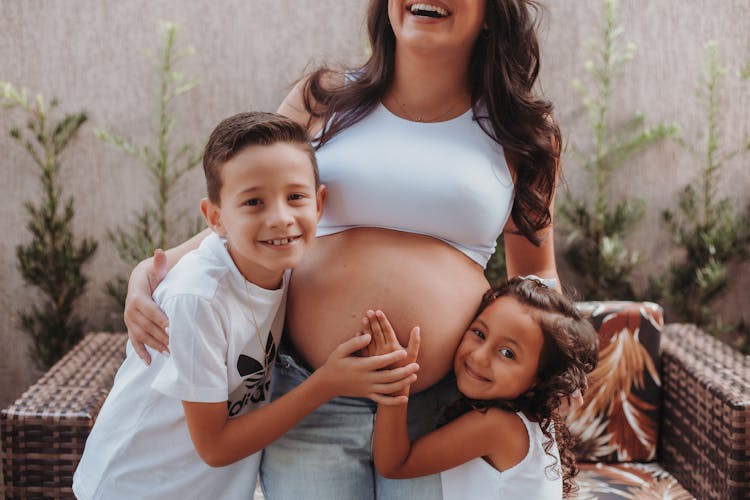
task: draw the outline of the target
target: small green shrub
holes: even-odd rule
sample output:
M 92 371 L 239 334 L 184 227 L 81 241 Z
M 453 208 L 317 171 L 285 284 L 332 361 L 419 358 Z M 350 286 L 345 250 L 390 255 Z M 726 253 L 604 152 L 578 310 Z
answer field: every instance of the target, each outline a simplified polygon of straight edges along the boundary
M 501 234 L 496 243 L 496 250 L 489 260 L 485 269 L 485 276 L 491 285 L 503 282 L 507 279 L 507 273 L 503 239 L 503 235 Z
M 585 189 L 594 196 L 566 194 L 558 207 L 560 221 L 568 236 L 564 246 L 564 257 L 572 270 L 581 278 L 580 291 L 587 300 L 615 298 L 622 299 L 636 299 L 636 293 L 631 282 L 631 274 L 639 259 L 638 254 L 629 250 L 624 243 L 629 232 L 644 214 L 644 200 L 620 196 L 613 201 L 610 191 L 610 176 L 636 154 L 658 142 L 677 133 L 679 128 L 673 124 L 646 125 L 646 117 L 636 113 L 623 123 L 612 125 L 610 117 L 610 99 L 614 81 L 620 74 L 623 65 L 634 58 L 635 46 L 630 43 L 624 45 L 620 40 L 623 30 L 617 23 L 617 0 L 604 0 L 604 15 L 600 41 L 586 44 L 594 58 L 586 62 L 585 67 L 588 77 L 588 84 L 575 80 L 574 85 L 581 94 L 593 137 L 593 150 L 584 152 L 574 146 L 570 147 L 572 159 L 588 173 L 593 184 Z
M 175 123 L 173 101 L 179 96 L 189 91 L 197 85 L 196 78 L 188 79 L 177 67 L 182 58 L 194 53 L 192 48 L 181 49 L 176 46 L 177 28 L 174 23 L 162 23 L 160 27 L 161 45 L 154 59 L 159 74 L 160 86 L 156 135 L 149 143 L 137 145 L 121 136 L 101 128 L 95 130 L 96 136 L 102 141 L 139 160 L 145 168 L 154 185 L 152 202 L 137 213 L 135 222 L 128 228 L 119 228 L 109 232 L 109 238 L 114 243 L 117 254 L 123 261 L 131 266 L 152 255 L 156 248 L 166 248 L 195 234 L 201 227 L 201 221 L 192 222 L 178 235 L 174 228 L 176 221 L 185 219 L 185 213 L 171 214 L 170 209 L 170 196 L 177 182 L 202 161 L 202 148 L 186 143 L 177 148 L 171 146 Z M 107 284 L 107 290 L 120 306 L 124 306 L 127 284 L 127 278 L 119 276 Z
M 710 303 L 724 292 L 729 281 L 728 264 L 748 258 L 750 241 L 750 204 L 743 213 L 738 213 L 728 198 L 717 199 L 716 187 L 722 168 L 728 160 L 744 152 L 750 151 L 750 140 L 742 146 L 728 151 L 722 146 L 719 120 L 721 113 L 719 100 L 721 80 L 727 76 L 727 68 L 720 63 L 717 43 L 711 41 L 707 46 L 707 58 L 702 77 L 699 93 L 700 104 L 706 111 L 705 149 L 700 152 L 704 162 L 698 189 L 689 184 L 680 193 L 676 211 L 666 209 L 662 216 L 672 235 L 674 243 L 683 251 L 684 257 L 671 265 L 668 271 L 651 282 L 652 293 L 666 303 L 679 320 L 695 323 L 714 335 L 723 336 L 734 331 L 739 335 L 738 346 L 750 350 L 750 341 L 747 337 L 747 325 L 726 323 L 711 310 Z
M 29 154 L 36 167 L 42 190 L 42 198 L 38 203 L 26 202 L 24 206 L 29 216 L 27 227 L 32 236 L 31 241 L 16 248 L 19 270 L 25 282 L 39 289 L 45 295 L 42 303 L 21 314 L 22 327 L 31 336 L 30 356 L 40 369 L 48 368 L 81 339 L 83 331 L 83 323 L 74 313 L 75 302 L 84 293 L 88 280 L 82 272 L 83 265 L 94 255 L 98 244 L 88 237 L 78 241 L 72 231 L 72 221 L 75 213 L 73 197 L 63 200 L 59 182 L 60 156 L 88 117 L 83 112 L 68 114 L 54 124 L 50 120 L 58 102 L 54 99 L 47 105 L 41 94 L 31 100 L 25 89 L 19 91 L 9 82 L 0 82 L 0 103 L 7 108 L 21 108 L 28 117 L 25 131 L 15 127 L 9 133 Z

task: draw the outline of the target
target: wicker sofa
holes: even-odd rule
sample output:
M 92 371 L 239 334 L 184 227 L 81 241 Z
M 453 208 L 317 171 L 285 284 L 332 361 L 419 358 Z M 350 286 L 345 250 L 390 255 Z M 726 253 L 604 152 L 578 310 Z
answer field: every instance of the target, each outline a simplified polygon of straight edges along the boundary
M 582 460 L 577 499 L 665 498 L 733 499 L 750 498 L 750 357 L 743 356 L 690 325 L 670 324 L 663 328 L 661 308 L 650 303 L 606 302 L 580 304 L 602 337 L 600 371 L 594 374 L 583 410 L 569 417 L 572 429 L 582 435 L 579 455 Z M 0 415 L 3 472 L 6 498 L 72 498 L 71 481 L 89 431 L 108 392 L 124 352 L 125 334 L 91 333 Z

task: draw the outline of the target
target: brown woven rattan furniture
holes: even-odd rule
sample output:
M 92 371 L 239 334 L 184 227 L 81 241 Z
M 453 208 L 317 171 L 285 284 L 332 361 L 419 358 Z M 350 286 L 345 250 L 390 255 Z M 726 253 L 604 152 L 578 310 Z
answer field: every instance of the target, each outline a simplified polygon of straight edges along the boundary
M 114 376 L 123 359 L 126 334 L 91 333 L 67 354 L 0 415 L 0 433 L 2 437 L 2 460 L 6 499 L 46 498 L 73 498 L 71 486 L 73 473 L 80 459 L 88 434 L 113 382 Z
M 750 499 L 750 356 L 745 356 L 704 333 L 693 325 L 679 324 L 667 324 L 664 329 L 662 340 L 662 372 L 663 394 L 660 441 L 658 448 L 658 460 L 680 483 L 699 499 Z
M 661 377 L 663 394 L 660 415 L 660 435 L 657 453 L 659 464 L 695 497 L 701 499 L 750 499 L 750 357 L 739 354 L 691 325 L 669 324 L 664 329 L 661 341 Z M 82 452 L 86 438 L 112 383 L 114 375 L 124 356 L 125 335 L 96 333 L 88 336 L 7 409 L 3 410 L 0 420 L 3 453 L 2 459 L 7 498 L 72 498 L 72 475 Z

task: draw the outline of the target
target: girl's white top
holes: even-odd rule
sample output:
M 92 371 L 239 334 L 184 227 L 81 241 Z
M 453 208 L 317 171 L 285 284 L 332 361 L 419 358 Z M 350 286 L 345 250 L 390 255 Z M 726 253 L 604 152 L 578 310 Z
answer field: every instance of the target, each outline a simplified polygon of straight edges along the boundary
M 527 429 L 530 444 L 528 452 L 521 462 L 501 473 L 480 457 L 441 473 L 443 500 L 488 500 L 511 499 L 559 500 L 562 496 L 562 478 L 558 450 L 555 442 L 550 449 L 551 456 L 544 451 L 543 444 L 547 439 L 537 423 L 529 421 L 521 412 L 517 413 Z

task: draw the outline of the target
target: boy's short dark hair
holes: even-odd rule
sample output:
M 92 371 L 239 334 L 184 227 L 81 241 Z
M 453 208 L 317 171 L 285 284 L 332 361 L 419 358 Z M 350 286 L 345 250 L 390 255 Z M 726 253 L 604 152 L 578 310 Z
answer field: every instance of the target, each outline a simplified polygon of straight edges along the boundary
M 222 185 L 221 171 L 223 165 L 246 147 L 256 145 L 272 145 L 279 142 L 292 143 L 299 145 L 310 157 L 314 176 L 316 190 L 320 183 L 316 158 L 306 130 L 299 124 L 291 119 L 275 113 L 261 112 L 243 112 L 230 117 L 219 123 L 211 134 L 204 151 L 203 164 L 206 179 L 208 198 L 212 202 L 220 206 L 220 192 Z

